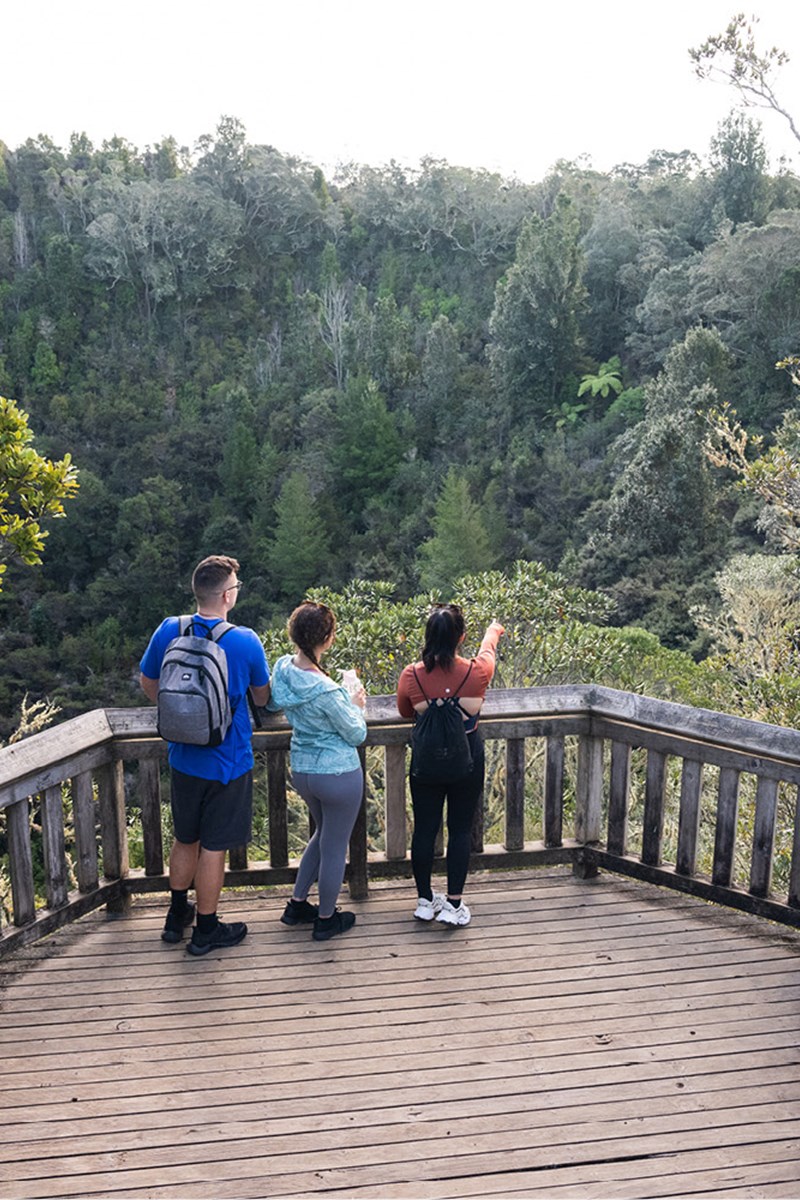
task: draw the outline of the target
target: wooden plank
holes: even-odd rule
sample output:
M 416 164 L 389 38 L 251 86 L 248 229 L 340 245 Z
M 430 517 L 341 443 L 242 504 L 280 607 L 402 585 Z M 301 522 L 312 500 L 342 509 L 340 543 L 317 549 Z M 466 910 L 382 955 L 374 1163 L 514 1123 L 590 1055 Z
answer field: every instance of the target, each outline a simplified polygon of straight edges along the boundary
M 286 750 L 273 750 L 266 755 L 268 798 L 270 865 L 279 868 L 288 866 L 287 788 L 286 783 L 287 769 Z
M 516 738 L 506 741 L 505 774 L 506 781 L 505 792 L 505 830 L 504 845 L 506 850 L 521 850 L 524 846 L 525 757 L 525 739 Z
M 724 768 L 720 771 L 719 778 L 714 852 L 712 868 L 712 884 L 725 888 L 730 887 L 733 877 L 738 816 L 740 772 L 729 768 Z
M 629 743 L 632 747 L 658 751 L 669 757 L 695 759 L 711 766 L 732 768 L 743 772 L 790 782 L 800 782 L 800 766 L 780 758 L 771 758 L 764 754 L 756 754 L 731 747 L 717 745 L 678 735 L 667 728 L 655 729 L 624 725 L 617 721 L 600 718 L 592 718 L 592 730 L 598 736 Z
M 477 804 L 473 820 L 471 834 L 471 852 L 473 856 L 481 855 L 484 850 L 485 812 L 485 786 L 481 791 Z M 474 862 L 474 858 L 471 858 L 471 866 Z
M 78 919 L 104 904 L 109 905 L 119 905 L 123 895 L 120 880 L 110 884 L 102 885 L 95 891 L 87 895 L 71 894 L 67 905 L 54 911 L 44 910 L 37 912 L 32 922 L 14 930 L 4 929 L 0 935 L 0 958 L 4 958 L 14 951 L 31 944 Z
M 68 885 L 62 789 L 61 785 L 54 785 L 46 790 L 40 797 L 40 805 L 45 882 L 45 892 L 48 908 L 53 909 L 59 908 L 68 903 Z
M 154 759 L 143 759 L 138 762 L 138 796 L 140 805 L 143 837 L 144 869 L 147 876 L 163 875 L 164 871 L 164 860 L 161 818 L 161 762 Z
M 785 1196 L 797 1200 L 797 1184 L 773 1182 L 782 1178 L 796 1181 L 798 1170 L 796 1145 L 788 1140 L 737 1148 L 735 1159 L 728 1150 L 719 1155 L 704 1151 L 684 1150 L 679 1154 L 657 1154 L 648 1159 L 639 1155 L 564 1167 L 552 1165 L 528 1173 L 495 1171 L 453 1180 L 427 1180 L 424 1185 L 401 1183 L 387 1184 L 380 1189 L 381 1200 L 462 1200 L 467 1197 L 499 1196 L 504 1198 L 534 1196 L 570 1200 L 578 1194 L 582 1200 L 664 1200 L 668 1194 L 693 1198 L 747 1196 L 752 1200 L 766 1200 L 770 1197 Z M 350 1188 L 346 1200 L 373 1200 L 366 1191 Z M 279 1200 L 306 1200 L 298 1195 L 284 1194 Z M 325 1194 L 337 1200 L 346 1194 L 335 1190 Z M 731 1187 L 732 1180 L 748 1186 Z M 723 1191 L 711 1191 L 718 1185 Z
M 249 866 L 248 851 L 247 845 L 240 845 L 229 849 L 228 854 L 228 863 L 231 872 L 246 872 Z
M 607 848 L 609 853 L 623 855 L 627 854 L 627 828 L 630 785 L 631 747 L 624 743 L 613 740 L 611 749 L 610 783 Z
M 426 1081 L 446 1095 L 448 1056 L 457 1039 L 476 1056 L 476 1062 L 458 1064 L 453 1075 L 472 1084 L 470 1112 L 482 1112 L 488 1099 L 502 1110 L 505 1098 L 515 1097 L 515 1106 L 540 1103 L 549 1108 L 580 1103 L 580 1094 L 596 1086 L 598 1103 L 635 1102 L 643 1097 L 677 1097 L 677 1091 L 706 1092 L 764 1088 L 766 1101 L 789 1094 L 800 1082 L 790 1051 L 797 1032 L 788 1028 L 780 1046 L 769 1050 L 768 1005 L 747 1046 L 725 1060 L 725 1024 L 709 1030 L 705 1044 L 683 1062 L 681 1047 L 696 1040 L 686 1019 L 681 1040 L 675 1031 L 672 1054 L 663 1036 L 656 1062 L 649 1063 L 644 1033 L 632 1047 L 608 1032 L 598 1005 L 590 1017 L 598 1031 L 587 1037 L 587 1026 L 576 1036 L 581 1053 L 572 1072 L 563 1064 L 574 1062 L 569 1050 L 557 1049 L 570 1041 L 568 1030 L 580 1024 L 577 1013 L 569 1026 L 554 1025 L 549 1041 L 539 1044 L 523 1020 L 515 1039 L 498 1040 L 498 1031 L 491 1022 L 463 1023 L 446 1038 L 436 1041 L 436 1015 L 433 1007 L 412 1026 L 397 1030 L 373 1050 L 373 1037 L 384 1031 L 372 1027 L 360 1039 L 349 1017 L 330 1022 L 327 1041 L 318 1039 L 286 1060 L 292 1074 L 279 1079 L 288 1085 L 274 1095 L 276 1118 L 282 1105 L 290 1113 L 292 1086 L 323 1092 L 330 1086 L 346 1092 L 347 1071 L 331 1043 L 346 1034 L 341 1046 L 354 1056 L 362 1049 L 368 1066 L 365 1094 L 349 1095 L 347 1104 L 379 1107 L 385 1121 L 400 1104 L 418 1102 Z M 48 1051 L 13 1055 L 4 1065 L 4 1124 L 17 1125 L 19 1136 L 48 1136 L 48 1121 L 54 1114 L 65 1120 L 111 1117 L 119 1101 L 129 1113 L 146 1113 L 170 1093 L 164 1081 L 185 1056 L 186 1037 L 173 1026 L 171 1047 L 164 1038 L 155 1043 L 156 1056 L 148 1067 L 146 1044 L 131 1058 L 126 1050 L 133 1018 L 118 1020 L 114 1039 L 93 1051 L 66 1037 L 69 1060 L 63 1065 L 56 1039 Z M 185 1064 L 185 1097 L 176 1098 L 176 1108 L 190 1106 L 195 1092 L 215 1093 L 214 1104 L 227 1106 L 232 1054 L 244 1057 L 240 1084 L 255 1087 L 281 1049 L 282 1015 L 263 1011 L 248 1026 L 240 1025 L 235 1035 L 208 1042 L 204 1034 L 201 1055 Z M 92 1089 L 98 1078 L 97 1063 L 121 1053 L 111 1079 L 97 1095 Z M 392 1095 L 380 1096 L 382 1078 L 400 1073 L 404 1062 L 410 1065 Z M 94 1105 L 90 1113 L 83 1110 L 58 1113 L 61 1095 Z M 537 1087 L 533 1090 L 524 1070 L 503 1063 L 536 1062 Z M 301 1012 L 294 1007 L 296 1020 L 286 1030 L 294 1037 L 302 1038 Z M 235 1096 L 258 1103 L 266 1098 L 253 1091 Z M 142 1076 L 147 1096 L 135 1103 Z M 429 1076 L 425 1059 L 436 1051 Z M 686 1084 L 686 1089 L 675 1089 L 676 1079 Z M 504 1083 L 491 1089 L 497 1077 Z M 423 1074 L 413 1078 L 411 1068 Z
M 206 998 L 203 988 L 192 987 L 177 1000 L 162 995 L 158 978 L 144 976 L 136 989 L 129 971 L 125 1002 L 114 999 L 114 980 L 93 984 L 91 991 L 97 1001 L 80 1006 L 81 985 L 91 981 L 91 976 L 81 972 L 78 982 L 62 976 L 63 983 L 51 976 L 51 986 L 58 984 L 65 1004 L 50 1017 L 42 1015 L 42 1034 L 58 1035 L 59 1028 L 73 1020 L 75 1009 L 81 1009 L 82 1025 L 76 1036 L 88 1043 L 113 1032 L 115 1014 L 152 1018 L 150 1029 L 170 1029 L 178 1016 L 191 1017 L 195 1001 Z M 679 976 L 685 986 L 701 982 L 704 978 L 701 954 L 682 962 L 679 944 L 672 944 L 660 961 L 656 947 L 643 958 L 636 973 L 630 961 L 617 952 L 599 956 L 611 965 L 594 969 L 584 985 L 583 1007 L 590 1006 L 585 989 L 592 985 L 604 993 L 607 1005 L 613 1002 L 615 975 L 624 971 L 631 985 L 642 988 L 641 1006 L 652 1022 L 653 1045 L 658 1041 L 654 1030 L 661 1024 L 650 1010 L 654 987 L 672 987 Z M 433 960 L 413 959 L 377 969 L 370 984 L 351 990 L 348 1002 L 364 1012 L 369 1001 L 379 1001 L 385 1012 L 394 1011 L 398 1030 L 414 1023 L 401 1009 L 413 992 L 418 973 L 430 969 Z M 257 1013 L 291 1002 L 292 992 L 307 978 L 307 965 L 288 966 L 285 961 L 281 989 L 260 1003 L 257 990 L 269 981 L 269 971 L 246 965 L 236 973 L 243 978 L 219 984 L 217 1012 L 233 1014 L 241 1008 L 240 990 L 246 986 L 252 997 L 253 1016 L 244 1015 L 246 1025 L 257 1018 Z M 764 958 L 739 946 L 742 987 L 748 987 L 751 1005 L 760 1003 L 760 991 L 784 980 L 783 957 Z M 542 960 L 542 998 L 559 999 L 570 987 L 577 998 L 578 972 L 570 969 L 566 960 L 551 957 Z M 482 954 L 482 968 L 492 972 L 497 988 L 506 988 L 506 1000 L 523 998 L 534 981 L 535 967 L 514 972 L 507 963 L 492 968 L 492 958 Z M 709 951 L 707 986 L 688 995 L 709 995 L 712 983 L 718 996 L 735 972 L 737 961 L 734 950 Z M 9 1000 L 1 1042 L 11 1057 L 29 1054 L 18 1031 L 26 1027 L 30 1013 L 24 1008 L 14 1008 Z M 462 1005 L 480 1005 L 485 999 L 485 983 L 476 981 L 452 991 Z M 345 984 L 353 966 L 350 962 L 330 971 L 330 985 Z M 325 989 L 308 987 L 308 1004 L 323 1002 Z M 634 1031 L 616 1036 L 616 1044 L 635 1044 Z M 545 1020 L 536 1040 L 541 1049 L 551 1023 Z M 468 957 L 464 961 L 448 960 L 453 969 L 463 971 L 474 958 Z M 418 1021 L 431 1016 L 427 1003 L 416 1014 Z M 569 1003 L 557 1023 L 564 1025 L 569 1021 Z M 196 1014 L 198 1027 L 208 1024 L 203 1010 Z M 232 1027 L 223 1031 L 223 1037 L 232 1038 L 238 1032 Z M 127 1039 L 131 1050 L 138 1045 L 136 1037 Z M 47 993 L 33 996 L 46 1004 Z M 671 1023 L 675 1020 L 674 1012 L 668 1009 Z
M 649 866 L 660 866 L 662 859 L 663 833 L 666 798 L 666 756 L 659 751 L 650 749 L 647 754 L 644 810 L 642 830 L 642 845 L 641 862 Z
M 578 740 L 578 760 L 575 814 L 575 840 L 582 844 L 599 842 L 601 835 L 603 777 L 603 739 L 582 735 Z
M 407 856 L 406 785 L 406 749 L 404 745 L 391 745 L 384 749 L 385 835 L 386 857 L 389 861 L 405 860 Z
M 112 732 L 104 710 L 94 710 L 7 746 L 0 748 L 0 808 L 61 782 L 85 767 L 79 765 L 87 754 L 100 761 L 109 758 Z
M 382 1196 L 384 1186 L 400 1181 L 424 1184 L 429 1180 L 473 1178 L 496 1171 L 499 1160 L 507 1172 L 537 1171 L 554 1166 L 588 1166 L 638 1152 L 642 1157 L 676 1155 L 701 1149 L 728 1151 L 728 1163 L 740 1144 L 776 1142 L 782 1144 L 800 1135 L 800 1122 L 787 1114 L 776 1128 L 764 1129 L 757 1120 L 701 1129 L 679 1122 L 676 1128 L 664 1130 L 658 1123 L 645 1123 L 638 1138 L 613 1129 L 592 1131 L 586 1137 L 552 1147 L 552 1131 L 532 1129 L 524 1137 L 516 1131 L 496 1130 L 490 1141 L 469 1142 L 458 1135 L 458 1124 L 437 1141 L 434 1155 L 429 1141 L 407 1141 L 384 1147 L 382 1159 L 377 1162 L 371 1148 L 326 1145 L 313 1154 L 273 1156 L 261 1148 L 216 1158 L 213 1167 L 200 1161 L 175 1167 L 165 1154 L 154 1170 L 131 1171 L 118 1164 L 113 1174 L 114 1185 L 125 1195 L 172 1196 L 203 1196 L 227 1197 L 329 1194 L 337 1189 L 349 1196 L 356 1187 L 371 1188 L 373 1196 Z M 83 1173 L 72 1181 L 60 1179 L 58 1196 L 108 1195 L 108 1171 Z M 49 1197 L 46 1180 L 17 1181 L 15 1197 Z
M 520 1080 L 515 1088 L 505 1087 L 493 1093 L 489 1085 L 465 1091 L 459 1104 L 464 1119 L 484 1113 L 495 1114 L 501 1122 L 507 1113 L 528 1113 L 528 1124 L 536 1121 L 538 1112 L 562 1114 L 576 1108 L 586 1111 L 597 1103 L 602 1106 L 647 1100 L 654 1107 L 662 1100 L 662 1110 L 669 1111 L 668 1099 L 679 1089 L 687 1107 L 715 1111 L 718 1097 L 725 1097 L 732 1088 L 751 1091 L 754 1097 L 771 1085 L 766 1069 L 685 1075 L 676 1081 L 684 1085 L 677 1090 L 675 1078 L 625 1081 L 603 1075 L 583 1087 L 559 1088 L 546 1080 L 535 1090 Z M 82 1097 L 76 1096 L 77 1110 L 68 1108 L 55 1115 L 32 1112 L 29 1123 L 21 1110 L 10 1112 L 7 1128 L 24 1154 L 24 1146 L 47 1139 L 57 1153 L 64 1141 L 73 1142 L 88 1135 L 113 1138 L 113 1145 L 127 1133 L 147 1133 L 163 1126 L 162 1107 L 151 1097 L 136 1110 L 118 1114 L 109 1108 L 100 1116 L 86 1117 Z M 187 1124 L 203 1135 L 210 1125 L 212 1134 L 227 1123 L 246 1128 L 266 1124 L 278 1134 L 296 1129 L 296 1114 L 291 1100 L 281 1099 L 270 1105 L 269 1096 L 240 1104 L 234 1090 L 229 1089 L 205 1107 L 191 1108 L 194 1097 L 178 1097 L 174 1112 L 187 1117 Z M 437 1085 L 428 1098 L 420 1088 L 407 1106 L 391 1103 L 392 1097 L 371 1093 L 365 1100 L 351 1094 L 338 1099 L 336 1111 L 339 1117 L 332 1129 L 340 1129 L 346 1119 L 378 1129 L 420 1120 L 424 1129 L 426 1111 L 436 1118 L 438 1107 L 448 1104 L 447 1089 Z M 329 1111 L 322 1094 L 320 1103 L 308 1108 L 303 1127 L 321 1130 L 331 1128 Z M 779 1095 L 787 1085 L 779 1078 L 773 1081 Z
M 346 875 L 350 896 L 354 901 L 366 898 L 369 890 L 367 864 L 367 815 L 366 792 L 366 767 L 364 746 L 360 746 L 359 753 L 364 779 L 361 807 L 350 838 L 349 847 L 349 861 Z
M 543 838 L 545 846 L 554 848 L 562 846 L 563 836 L 563 810 L 565 745 L 563 736 L 549 736 L 546 740 L 544 788 Z
M 34 920 L 36 916 L 30 828 L 30 805 L 27 797 L 7 807 L 6 812 L 9 864 L 9 869 L 11 880 L 13 919 L 15 925 L 19 927 L 27 925 Z
M 349 936 L 323 946 L 277 922 L 284 898 L 238 893 L 226 897 L 226 917 L 247 920 L 252 932 L 240 948 L 199 962 L 160 941 L 162 904 L 139 900 L 125 923 L 108 924 L 96 917 L 9 961 L 2 997 L 0 1102 L 6 1136 L 0 1145 L 0 1187 L 15 1197 L 139 1195 L 171 1199 L 334 1195 L 364 1197 L 585 1195 L 593 1200 L 633 1200 L 722 1190 L 721 1182 L 745 1179 L 763 1195 L 796 1172 L 798 1161 L 800 942 L 798 934 L 606 874 L 580 885 L 563 870 L 469 878 L 473 924 L 459 931 L 430 928 L 410 919 L 414 890 L 406 883 L 376 885 Z M 446 986 L 448 1021 L 442 1022 L 442 986 Z
M 453 1128 L 446 1117 L 439 1117 L 437 1142 L 445 1143 L 438 1152 L 442 1159 L 493 1148 L 502 1157 L 505 1152 L 545 1145 L 549 1136 L 552 1141 L 555 1114 L 542 1114 L 533 1131 L 522 1117 L 509 1116 L 508 1124 L 501 1130 L 495 1121 L 481 1117 L 469 1119 Z M 275 1175 L 294 1170 L 330 1169 L 330 1146 L 315 1132 L 296 1131 L 294 1135 L 275 1136 L 262 1128 L 249 1138 L 237 1135 L 227 1141 L 228 1159 L 248 1162 L 271 1159 Z M 164 1177 L 160 1173 L 164 1165 L 163 1146 L 153 1151 L 132 1149 L 126 1152 L 124 1165 L 111 1147 L 96 1154 L 91 1173 L 114 1172 L 115 1183 L 144 1186 L 161 1183 L 166 1176 L 182 1182 L 203 1166 L 202 1149 L 196 1144 L 181 1142 L 173 1147 L 173 1155 Z M 365 1146 L 361 1129 L 343 1128 L 335 1148 L 338 1160 L 350 1167 L 370 1167 L 424 1160 L 430 1155 L 432 1137 L 404 1138 L 398 1130 L 376 1131 Z M 682 1112 L 673 1112 L 636 1114 L 638 1138 L 690 1134 L 706 1117 L 697 1111 Z M 624 1137 L 624 1120 L 606 1114 L 601 1118 L 578 1118 L 570 1128 L 573 1141 L 588 1144 Z M 79 1173 L 86 1156 L 79 1154 L 52 1156 L 46 1165 L 57 1179 Z M 717 1111 L 718 1128 L 730 1137 L 731 1127 L 745 1117 L 740 1103 Z M 40 1162 L 21 1162 L 16 1174 L 18 1180 L 42 1178 Z M 797 1113 L 786 1103 L 776 1102 L 767 1109 L 775 1121 L 790 1121 Z M 242 1176 L 237 1168 L 230 1177 Z M 407 1146 L 407 1159 L 402 1157 Z
M 104 879 L 111 880 L 125 878 L 129 869 L 123 771 L 121 762 L 106 764 L 96 772 L 100 821 Z
M 676 856 L 676 871 L 685 875 L 693 875 L 696 869 L 697 851 L 700 823 L 703 776 L 703 763 L 695 759 L 684 759 L 682 765 L 681 787 L 679 809 L 678 841 Z
M 759 777 L 757 787 L 749 890 L 753 895 L 766 897 L 771 889 L 775 831 L 776 825 L 778 785 L 777 781 Z
M 735 888 L 719 886 L 704 878 L 679 875 L 668 867 L 652 867 L 628 858 L 608 855 L 594 848 L 589 848 L 584 852 L 599 866 L 603 866 L 617 873 L 676 890 L 793 927 L 800 927 L 800 906 L 793 907 L 774 899 L 765 899 L 741 892 Z
M 91 772 L 83 772 L 72 777 L 71 786 L 75 840 L 75 868 L 79 891 L 84 894 L 90 893 L 98 887 L 98 868 L 96 819 L 92 776 Z

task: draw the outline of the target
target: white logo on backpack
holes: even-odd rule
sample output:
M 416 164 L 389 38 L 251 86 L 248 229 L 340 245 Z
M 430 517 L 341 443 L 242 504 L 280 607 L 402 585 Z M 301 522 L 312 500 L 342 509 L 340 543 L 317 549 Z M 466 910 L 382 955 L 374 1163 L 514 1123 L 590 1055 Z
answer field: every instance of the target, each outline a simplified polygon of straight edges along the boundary
M 228 687 L 228 667 L 226 653 L 219 642 L 234 626 L 224 620 L 209 628 L 189 615 L 179 619 L 179 633 L 168 644 L 161 665 L 157 700 L 158 732 L 167 741 L 207 747 L 218 746 L 224 739 L 231 725 L 232 717 Z M 194 633 L 196 626 L 204 632 Z

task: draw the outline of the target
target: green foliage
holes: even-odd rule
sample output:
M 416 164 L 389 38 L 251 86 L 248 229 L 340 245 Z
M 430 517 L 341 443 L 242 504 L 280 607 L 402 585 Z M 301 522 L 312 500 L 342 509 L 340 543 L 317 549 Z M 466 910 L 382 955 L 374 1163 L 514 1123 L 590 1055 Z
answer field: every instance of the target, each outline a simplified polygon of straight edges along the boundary
M 437 501 L 432 522 L 433 536 L 421 545 L 418 558 L 420 582 L 427 591 L 446 594 L 459 576 L 487 569 L 493 565 L 496 556 L 492 549 L 480 506 L 471 499 L 467 481 L 452 467 L 445 480 Z
M 390 579 L 399 598 L 430 584 L 449 590 L 458 574 L 530 558 L 610 592 L 620 604 L 616 620 L 640 620 L 672 644 L 707 649 L 687 610 L 712 598 L 715 575 L 733 553 L 758 551 L 762 535 L 749 498 L 693 458 L 698 387 L 714 386 L 719 403 L 732 397 L 754 431 L 774 430 L 790 401 L 789 381 L 773 364 L 798 350 L 800 319 L 797 279 L 800 191 L 786 171 L 767 177 L 757 127 L 736 118 L 721 126 L 706 167 L 690 154 L 664 150 L 605 174 L 561 160 L 543 181 L 528 184 L 427 159 L 418 168 L 349 166 L 328 179 L 313 163 L 249 142 L 240 121 L 225 116 L 190 157 L 170 138 L 141 152 L 120 136 L 96 148 L 80 133 L 63 150 L 44 136 L 3 152 L 0 194 L 0 391 L 17 396 L 36 430 L 38 453 L 57 464 L 69 450 L 81 465 L 81 491 L 68 507 L 70 520 L 54 522 L 41 569 L 31 574 L 10 560 L 1 607 L 0 698 L 6 722 L 27 686 L 58 695 L 68 714 L 102 703 L 136 703 L 135 664 L 154 622 L 191 604 L 187 580 L 199 556 L 222 550 L 237 554 L 248 584 L 239 619 L 262 626 L 310 585 L 343 589 L 350 578 Z M 718 327 L 717 348 L 681 347 L 689 329 Z M 442 502 L 445 479 L 464 489 L 460 514 Z
M 29 427 L 27 415 L 11 400 L 0 397 L 0 551 L 15 555 L 28 566 L 40 563 L 47 531 L 41 526 L 45 520 L 64 516 L 64 501 L 73 496 L 78 488 L 77 473 L 68 454 L 56 463 L 44 457 L 32 447 L 33 434 Z M 7 565 L 0 562 L 0 585 Z
M 302 472 L 295 471 L 286 478 L 275 506 L 275 535 L 266 546 L 266 555 L 275 594 L 294 605 L 300 602 L 309 586 L 319 578 L 328 559 L 328 536 L 321 514 L 310 489 L 308 479 Z
M 468 631 L 464 654 L 476 653 L 484 631 L 493 618 L 501 621 L 507 631 L 500 645 L 495 686 L 526 687 L 560 683 L 597 683 L 698 703 L 713 695 L 714 679 L 682 653 L 666 650 L 645 630 L 601 628 L 611 613 L 612 603 L 601 594 L 572 586 L 562 576 L 538 563 L 519 562 L 508 570 L 468 575 L 457 581 L 448 597 L 462 606 Z M 425 624 L 436 593 L 413 596 L 407 601 L 395 600 L 392 584 L 355 580 L 340 592 L 327 589 L 310 589 L 309 598 L 331 605 L 337 616 L 337 637 L 325 663 L 335 673 L 354 666 L 371 694 L 393 694 L 402 668 L 420 657 Z M 284 627 L 275 627 L 264 635 L 269 661 L 291 649 Z
M 581 278 L 582 260 L 579 244 L 579 218 L 568 197 L 558 196 L 554 210 L 545 221 L 533 214 L 520 231 L 515 263 L 497 289 L 495 305 L 490 322 L 491 341 L 488 352 L 498 396 L 511 424 L 518 424 L 535 415 L 552 409 L 569 373 L 574 370 L 579 354 L 579 316 L 586 294 Z
M 336 438 L 332 452 L 332 464 L 337 482 L 337 490 L 347 510 L 357 518 L 369 497 L 380 493 L 392 480 L 400 461 L 401 445 L 395 419 L 373 379 L 357 377 L 350 382 L 339 403 Z
M 618 356 L 614 356 L 607 362 L 599 364 L 596 374 L 588 374 L 584 375 L 577 393 L 579 398 L 588 392 L 594 397 L 599 396 L 603 399 L 607 399 L 612 392 L 618 397 L 624 388 L 620 377 L 621 365 Z

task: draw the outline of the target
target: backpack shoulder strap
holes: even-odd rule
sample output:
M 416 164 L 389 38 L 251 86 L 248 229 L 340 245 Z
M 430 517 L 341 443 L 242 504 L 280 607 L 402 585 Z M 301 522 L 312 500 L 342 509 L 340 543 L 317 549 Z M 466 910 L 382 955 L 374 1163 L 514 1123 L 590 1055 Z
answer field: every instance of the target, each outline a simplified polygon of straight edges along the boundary
M 179 622 L 178 636 L 185 636 L 192 626 L 193 622 L 193 617 L 190 615 L 183 615 L 178 618 Z
M 214 627 L 209 630 L 209 636 L 212 641 L 218 642 L 235 626 L 231 623 L 221 619 Z
M 458 696 L 470 675 L 473 667 L 474 660 L 470 660 L 469 666 L 467 672 L 456 690 L 453 694 L 451 698 L 455 700 Z
M 412 671 L 415 679 L 421 691 L 429 706 L 432 702 L 430 698 L 428 697 L 422 684 L 417 673 L 416 669 L 412 664 Z

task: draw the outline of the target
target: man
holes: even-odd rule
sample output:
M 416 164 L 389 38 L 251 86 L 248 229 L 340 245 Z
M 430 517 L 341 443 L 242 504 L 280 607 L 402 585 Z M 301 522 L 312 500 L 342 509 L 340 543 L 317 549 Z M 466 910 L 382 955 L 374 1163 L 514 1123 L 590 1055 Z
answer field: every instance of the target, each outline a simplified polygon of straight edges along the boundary
M 217 918 L 217 905 L 224 878 L 226 850 L 250 841 L 252 816 L 252 779 L 253 757 L 247 693 L 249 687 L 255 705 L 264 706 L 270 695 L 269 668 L 262 644 L 254 631 L 245 627 L 233 627 L 219 640 L 227 659 L 232 723 L 221 744 L 211 747 L 169 742 L 171 800 L 175 837 L 170 857 L 171 903 L 161 937 L 166 942 L 178 943 L 193 920 L 196 908 L 188 900 L 188 889 L 195 883 L 197 919 L 187 951 L 195 956 L 239 944 L 248 932 L 244 922 L 224 923 Z M 238 579 L 239 564 L 234 558 L 214 555 L 200 562 L 192 575 L 192 588 L 197 604 L 193 633 L 201 635 L 229 616 L 242 585 Z M 179 632 L 179 617 L 168 617 L 154 633 L 140 664 L 140 683 L 149 700 L 157 701 L 158 681 L 165 650 Z

